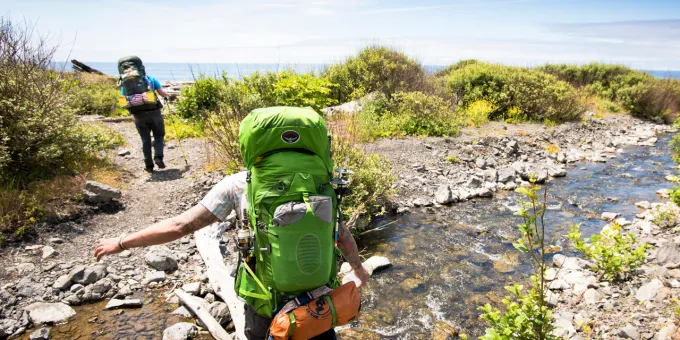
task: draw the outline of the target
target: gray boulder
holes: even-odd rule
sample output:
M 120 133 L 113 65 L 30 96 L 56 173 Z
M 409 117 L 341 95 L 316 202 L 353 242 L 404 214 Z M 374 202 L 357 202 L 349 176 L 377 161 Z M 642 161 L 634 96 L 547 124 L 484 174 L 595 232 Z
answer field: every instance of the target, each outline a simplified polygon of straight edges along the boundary
M 182 286 L 182 290 L 192 295 L 196 296 L 200 295 L 201 289 L 201 283 L 199 282 L 192 282 L 194 283 L 189 283 L 185 284 Z
M 225 302 L 214 302 L 210 304 L 209 312 L 222 326 L 226 326 L 231 320 L 231 316 L 228 308 Z
M 471 176 L 466 183 L 466 186 L 469 188 L 478 188 L 482 186 L 483 182 L 479 177 L 475 176 Z
M 121 191 L 99 182 L 93 181 L 87 181 L 83 190 L 83 195 L 86 202 L 94 204 L 105 203 L 111 202 L 113 199 L 119 200 L 122 196 Z
M 20 297 L 29 297 L 42 296 L 45 292 L 45 287 L 40 283 L 35 281 L 33 277 L 24 277 L 17 283 L 16 287 L 17 291 L 16 295 Z
M 166 276 L 165 272 L 161 271 L 157 271 L 153 272 L 147 272 L 145 278 L 142 283 L 145 284 L 156 282 L 156 283 L 165 281 L 166 280 Z
M 503 183 L 507 183 L 515 180 L 516 174 L 515 170 L 511 168 L 503 168 L 499 170 L 498 175 L 498 182 Z
M 77 313 L 69 306 L 62 303 L 48 303 L 38 302 L 25 307 L 24 310 L 28 312 L 30 318 L 35 324 L 39 324 L 60 323 L 66 321 Z
M 197 336 L 198 332 L 196 325 L 189 323 L 184 322 L 182 323 L 178 323 L 164 330 L 162 340 L 184 340 L 191 339 Z
M 102 265 L 96 265 L 94 266 L 78 266 L 71 270 L 68 275 L 70 276 L 72 282 L 84 285 L 88 285 L 96 282 L 104 278 L 107 273 L 106 266 Z
M 438 203 L 443 205 L 453 203 L 455 200 L 454 196 L 449 185 L 440 185 L 435 193 L 435 198 L 437 202 Z
M 168 247 L 164 246 L 153 246 L 148 251 L 145 256 L 146 263 L 155 269 L 161 271 L 171 272 L 178 269 L 177 261 L 174 254 Z
M 68 274 L 60 276 L 55 282 L 54 282 L 52 287 L 55 289 L 64 290 L 66 290 L 70 288 L 72 284 L 71 278 Z
M 49 340 L 50 338 L 50 329 L 45 327 L 44 327 L 31 333 L 29 337 L 30 340 Z
M 640 339 L 639 331 L 636 327 L 629 324 L 627 324 L 627 325 L 619 329 L 617 333 L 618 336 L 625 339 L 631 339 L 636 340 Z
M 649 301 L 655 299 L 660 292 L 664 287 L 663 283 L 659 279 L 654 279 L 639 288 L 635 295 L 636 301 L 642 302 Z

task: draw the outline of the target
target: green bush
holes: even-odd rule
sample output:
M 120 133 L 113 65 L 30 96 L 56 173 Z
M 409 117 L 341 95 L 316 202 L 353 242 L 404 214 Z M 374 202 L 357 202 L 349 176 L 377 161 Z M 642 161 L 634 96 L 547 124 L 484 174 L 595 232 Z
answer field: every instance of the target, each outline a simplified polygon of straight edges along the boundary
M 622 88 L 618 90 L 617 95 L 623 107 L 635 115 L 655 120 L 666 122 L 670 122 L 676 117 L 680 107 L 680 82 L 676 80 L 669 80 L 647 79 L 634 85 Z
M 128 114 L 127 110 L 118 106 L 118 99 L 120 96 L 120 89 L 117 87 L 115 78 L 84 73 L 75 74 L 71 77 L 66 76 L 65 80 L 71 80 L 64 82 L 69 91 L 68 102 L 68 106 L 72 108 L 77 115 L 100 115 L 110 117 L 120 117 Z
M 409 58 L 403 53 L 382 46 L 371 46 L 360 51 L 356 57 L 349 57 L 345 62 L 328 67 L 324 72 L 323 77 L 336 86 L 331 93 L 332 98 L 341 103 L 358 99 L 372 92 L 379 91 L 390 97 L 396 92 L 405 91 L 414 91 L 426 89 L 427 83 L 424 70 L 420 64 Z
M 292 71 L 285 71 L 278 74 L 278 78 L 274 85 L 274 96 L 276 105 L 287 106 L 309 106 L 319 112 L 326 107 L 336 104 L 336 100 L 329 97 L 333 85 L 326 78 L 319 78 L 312 74 L 297 74 Z
M 447 76 L 443 78 L 459 101 L 459 105 L 465 109 L 469 105 L 478 100 L 486 100 L 496 105 L 496 109 L 489 118 L 494 119 L 503 118 L 511 108 L 519 109 L 526 114 L 527 120 L 542 121 L 546 118 L 555 121 L 566 121 L 578 118 L 586 109 L 586 104 L 583 96 L 571 85 L 558 79 L 554 76 L 540 71 L 478 62 L 469 64 L 452 72 Z
M 180 100 L 174 105 L 177 112 L 182 118 L 193 119 L 199 119 L 204 118 L 207 112 L 216 109 L 220 104 L 222 97 L 222 90 L 223 84 L 228 82 L 225 73 L 221 80 L 205 77 L 202 75 L 190 86 L 185 86 L 180 93 Z
M 362 137 L 369 139 L 379 137 L 404 136 L 452 136 L 459 133 L 461 120 L 453 108 L 452 104 L 435 95 L 431 95 L 421 92 L 397 92 L 390 98 L 378 91 L 373 97 L 365 103 L 359 116 L 361 123 Z
M 548 64 L 536 69 L 554 75 L 563 80 L 577 87 L 589 87 L 588 92 L 610 100 L 615 100 L 615 89 L 620 87 L 623 82 L 623 78 L 639 73 L 631 69 L 622 65 L 594 63 L 591 63 L 583 66 L 562 64 L 557 65 L 553 64 Z
M 445 68 L 438 71 L 433 75 L 436 77 L 444 77 L 450 75 L 452 72 L 462 68 L 469 65 L 479 63 L 479 61 L 474 59 L 469 59 L 465 60 L 462 60 Z
M 589 239 L 582 239 L 582 234 L 580 231 L 580 225 L 572 226 L 570 232 L 567 236 L 576 250 L 582 253 L 595 263 L 596 271 L 602 272 L 606 280 L 614 280 L 620 278 L 622 274 L 634 271 L 644 263 L 646 256 L 645 252 L 648 246 L 647 244 L 640 245 L 636 245 L 636 237 L 631 233 L 621 234 L 621 226 L 614 222 L 602 230 L 600 234 L 594 235 Z

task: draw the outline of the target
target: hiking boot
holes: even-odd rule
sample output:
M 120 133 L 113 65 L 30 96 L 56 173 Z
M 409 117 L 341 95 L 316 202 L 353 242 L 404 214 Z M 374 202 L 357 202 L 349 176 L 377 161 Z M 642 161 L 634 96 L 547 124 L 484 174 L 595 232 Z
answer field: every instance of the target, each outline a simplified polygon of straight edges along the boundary
M 163 161 L 163 160 L 159 158 L 155 158 L 157 159 L 154 159 L 156 165 L 161 169 L 167 168 L 166 167 L 166 166 Z
M 151 173 L 153 172 L 153 166 L 150 167 L 146 166 L 145 169 L 146 172 Z

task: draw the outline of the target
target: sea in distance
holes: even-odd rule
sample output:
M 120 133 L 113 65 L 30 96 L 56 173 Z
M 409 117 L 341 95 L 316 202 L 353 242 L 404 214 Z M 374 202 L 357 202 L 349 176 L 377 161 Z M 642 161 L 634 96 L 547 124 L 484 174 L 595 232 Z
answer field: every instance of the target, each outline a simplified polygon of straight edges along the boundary
M 267 64 L 245 63 L 168 63 L 151 62 L 144 63 L 147 73 L 162 82 L 171 81 L 188 81 L 196 79 L 201 76 L 212 77 L 220 77 L 225 73 L 231 78 L 239 78 L 250 75 L 255 72 L 278 71 L 287 69 L 291 69 L 299 73 L 307 73 L 311 72 L 318 73 L 322 72 L 330 64 Z M 116 62 L 83 62 L 87 65 L 111 76 L 118 77 L 118 72 Z M 680 79 L 680 71 L 663 71 L 655 70 L 653 71 L 645 71 L 658 78 L 673 78 Z M 426 72 L 434 72 L 446 67 L 446 65 L 425 65 Z M 59 63 L 66 70 L 71 70 L 71 63 Z

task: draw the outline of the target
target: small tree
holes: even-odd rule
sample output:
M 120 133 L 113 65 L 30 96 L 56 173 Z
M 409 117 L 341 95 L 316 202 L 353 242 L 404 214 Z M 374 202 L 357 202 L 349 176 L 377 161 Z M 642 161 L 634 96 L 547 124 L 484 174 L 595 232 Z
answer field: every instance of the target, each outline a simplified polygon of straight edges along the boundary
M 524 223 L 517 226 L 522 236 L 512 245 L 518 250 L 530 256 L 535 269 L 535 274 L 531 276 L 531 286 L 525 293 L 522 285 L 515 283 L 511 286 L 504 287 L 512 294 L 501 301 L 506 308 L 503 312 L 489 304 L 478 308 L 485 313 L 480 316 L 491 325 L 480 339 L 487 340 L 503 340 L 507 339 L 534 340 L 544 340 L 557 339 L 551 333 L 553 329 L 552 320 L 552 313 L 546 302 L 546 280 L 544 275 L 546 270 L 545 231 L 545 224 L 544 220 L 547 204 L 547 189 L 543 189 L 543 197 L 540 202 L 537 193 L 541 187 L 533 185 L 528 188 L 520 188 L 515 191 L 524 195 L 529 201 L 520 201 L 521 209 L 514 214 L 522 217 Z

